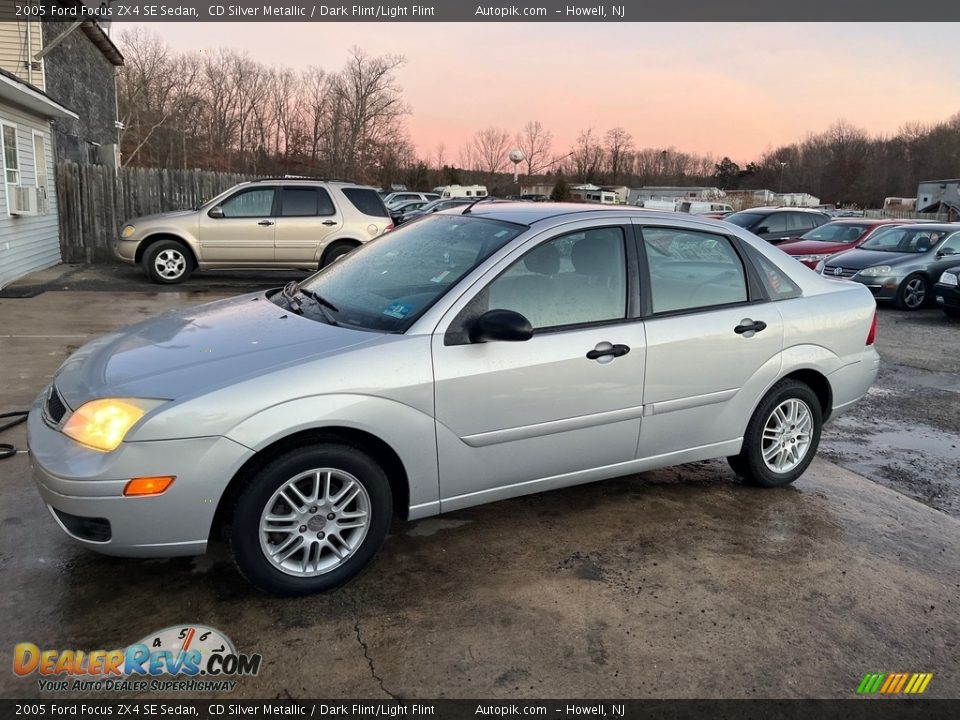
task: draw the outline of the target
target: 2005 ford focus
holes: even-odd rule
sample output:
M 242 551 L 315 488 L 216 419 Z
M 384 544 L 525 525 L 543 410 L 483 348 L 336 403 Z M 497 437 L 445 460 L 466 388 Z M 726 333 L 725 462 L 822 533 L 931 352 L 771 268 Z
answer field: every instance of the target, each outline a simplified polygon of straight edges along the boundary
M 394 512 L 410 520 L 501 499 L 686 462 L 725 456 L 744 481 L 766 487 L 785 486 L 803 473 L 816 452 L 823 423 L 863 397 L 877 374 L 874 299 L 862 285 L 824 279 L 745 231 L 728 224 L 639 210 L 578 205 L 482 203 L 456 214 L 436 214 L 379 238 L 297 285 L 173 312 L 99 338 L 71 356 L 36 402 L 29 417 L 29 443 L 40 493 L 60 527 L 76 540 L 107 554 L 148 557 L 204 553 L 210 538 L 223 536 L 242 574 L 259 587 L 278 594 L 302 594 L 338 587 L 366 566 L 384 541 Z

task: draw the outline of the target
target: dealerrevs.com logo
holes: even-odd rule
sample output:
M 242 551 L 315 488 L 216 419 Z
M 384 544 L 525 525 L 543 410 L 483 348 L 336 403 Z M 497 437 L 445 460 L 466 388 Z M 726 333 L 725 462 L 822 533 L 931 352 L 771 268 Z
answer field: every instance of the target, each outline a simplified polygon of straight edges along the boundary
M 174 691 L 193 692 L 233 690 L 238 681 L 232 677 L 258 675 L 262 660 L 262 655 L 238 653 L 231 640 L 224 634 L 216 629 L 200 625 L 169 626 L 127 647 L 110 650 L 74 650 L 42 649 L 33 643 L 25 642 L 15 645 L 13 656 L 13 672 L 20 677 L 38 676 L 39 690 L 48 692 L 105 691 L 129 692 L 152 691 Z

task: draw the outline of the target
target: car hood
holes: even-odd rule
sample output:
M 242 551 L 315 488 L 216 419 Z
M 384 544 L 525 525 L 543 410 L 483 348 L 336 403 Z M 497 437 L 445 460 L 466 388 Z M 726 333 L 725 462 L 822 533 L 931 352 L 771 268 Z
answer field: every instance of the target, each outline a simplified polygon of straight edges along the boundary
M 872 266 L 885 265 L 893 266 L 913 262 L 922 257 L 923 253 L 904 253 L 870 250 L 860 248 L 844 252 L 831 258 L 826 264 L 830 267 L 841 267 L 859 270 Z
M 341 328 L 294 314 L 271 303 L 264 292 L 171 312 L 130 326 L 101 337 L 82 347 L 63 364 L 57 374 L 55 384 L 68 405 L 75 409 L 88 400 L 103 397 L 132 397 L 176 400 L 207 392 L 255 375 L 376 340 L 379 334 Z
M 184 216 L 196 215 L 198 210 L 188 210 L 172 211 L 142 216 L 130 220 L 127 224 L 135 226 L 139 223 L 140 224 L 151 222 L 164 221 Z
M 786 241 L 777 245 L 778 248 L 791 255 L 820 255 L 831 254 L 851 249 L 850 243 L 843 243 L 825 242 L 821 241 L 796 239 Z

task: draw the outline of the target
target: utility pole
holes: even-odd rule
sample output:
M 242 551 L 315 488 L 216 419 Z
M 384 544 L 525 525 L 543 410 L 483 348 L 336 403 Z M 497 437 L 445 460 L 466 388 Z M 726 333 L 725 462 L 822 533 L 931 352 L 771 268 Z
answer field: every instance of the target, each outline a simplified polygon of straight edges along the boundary
M 781 173 L 780 171 L 780 176 L 779 189 L 778 194 L 782 195 L 783 191 L 783 186 L 784 170 L 788 163 L 784 161 L 779 162 Z

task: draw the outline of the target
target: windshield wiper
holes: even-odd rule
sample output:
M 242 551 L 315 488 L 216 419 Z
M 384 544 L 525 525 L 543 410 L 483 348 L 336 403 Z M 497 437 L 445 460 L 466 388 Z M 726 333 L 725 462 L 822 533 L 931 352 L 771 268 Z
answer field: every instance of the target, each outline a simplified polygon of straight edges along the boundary
M 315 292 L 311 290 L 301 287 L 298 285 L 296 289 L 302 294 L 311 299 L 315 302 L 329 324 L 334 325 L 339 325 L 330 311 L 339 312 L 338 307 Z
M 282 288 L 282 295 L 288 305 L 288 309 L 297 314 L 302 314 L 302 302 L 295 296 L 298 289 L 298 285 L 297 281 L 290 281 Z

